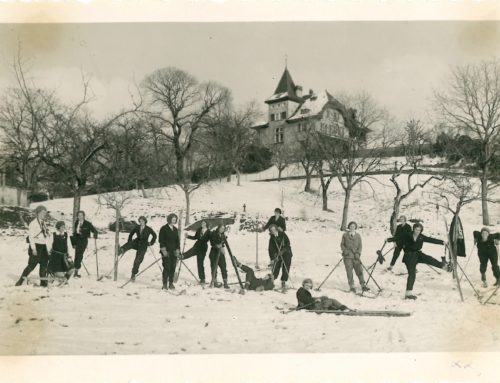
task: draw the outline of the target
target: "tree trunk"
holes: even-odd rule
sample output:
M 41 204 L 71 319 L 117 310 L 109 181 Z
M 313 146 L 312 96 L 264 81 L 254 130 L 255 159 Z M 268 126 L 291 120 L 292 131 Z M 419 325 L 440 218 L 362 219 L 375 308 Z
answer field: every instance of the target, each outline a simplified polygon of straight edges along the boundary
M 73 203 L 73 213 L 72 222 L 75 222 L 78 213 L 81 209 L 81 194 L 82 194 L 80 186 L 79 186 L 77 182 L 75 185 Z
M 304 191 L 307 192 L 311 192 L 311 172 L 306 170 L 306 181 Z
M 235 169 L 237 178 L 237 186 L 241 186 L 241 175 L 239 169 Z
M 485 169 L 481 178 L 481 193 L 482 211 L 482 215 L 483 225 L 490 225 L 489 213 L 488 208 L 488 186 L 487 169 Z
M 120 224 L 120 220 L 121 216 L 120 209 L 116 208 L 115 209 L 115 238 L 114 259 L 114 274 L 113 279 L 116 283 L 118 276 L 118 265 L 119 249 L 120 245 L 119 244 Z
M 282 170 L 282 168 L 278 167 L 278 182 L 282 181 L 281 180 Z
M 232 174 L 230 172 L 227 176 L 226 180 L 228 183 L 231 182 L 232 178 Z
M 394 200 L 393 208 L 393 212 L 391 218 L 390 226 L 391 234 L 394 235 L 397 227 L 397 220 L 399 216 L 400 212 L 400 210 L 401 198 L 397 197 Z
M 341 230 L 346 230 L 347 224 L 348 215 L 350 199 L 351 190 L 351 186 L 347 186 L 349 187 L 345 190 L 345 195 L 343 211 L 341 227 Z
M 186 210 L 185 225 L 189 225 L 190 209 L 190 194 L 191 194 L 188 190 L 184 190 L 186 206 Z
M 144 185 L 144 184 L 145 183 L 141 182 L 140 186 L 142 193 L 143 198 L 148 198 Z
M 327 190 L 323 184 L 322 183 L 322 188 L 321 186 L 322 192 L 322 210 L 324 211 L 328 211 L 328 199 Z

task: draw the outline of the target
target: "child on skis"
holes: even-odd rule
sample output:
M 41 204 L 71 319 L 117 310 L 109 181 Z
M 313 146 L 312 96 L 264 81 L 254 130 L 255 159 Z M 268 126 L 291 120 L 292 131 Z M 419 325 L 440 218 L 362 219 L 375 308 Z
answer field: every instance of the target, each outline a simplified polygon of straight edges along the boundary
M 286 282 L 288 281 L 293 254 L 291 248 L 290 241 L 285 232 L 281 230 L 275 225 L 271 225 L 269 229 L 270 233 L 270 239 L 269 252 L 273 261 L 272 266 L 272 272 L 274 279 L 278 278 L 281 268 L 281 284 L 283 289 L 286 288 Z
M 195 235 L 193 236 L 188 235 L 187 233 L 185 234 L 188 239 L 196 240 L 196 241 L 192 248 L 187 251 L 182 255 L 184 260 L 196 255 L 197 259 L 197 265 L 198 275 L 201 284 L 205 284 L 206 280 L 205 275 L 204 262 L 208 248 L 208 243 L 210 239 L 211 232 L 209 227 L 207 221 L 203 220 L 200 227 L 196 231 Z
M 79 271 L 81 267 L 84 254 L 86 249 L 88 245 L 88 240 L 92 233 L 94 238 L 97 239 L 98 233 L 94 226 L 90 222 L 86 220 L 86 216 L 84 211 L 79 211 L 77 214 L 77 219 L 74 224 L 73 231 L 73 235 L 71 238 L 72 245 L 75 250 L 75 269 L 74 278 L 81 278 Z
M 53 238 L 48 269 L 56 278 L 65 278 L 67 281 L 73 275 L 74 269 L 74 264 L 72 259 L 69 254 L 68 248 L 68 236 L 65 224 L 62 220 L 56 223 L 56 232 L 53 233 Z
M 446 245 L 446 242 L 441 240 L 428 237 L 422 234 L 423 229 L 423 225 L 419 223 L 414 223 L 412 233 L 404 238 L 403 245 L 404 250 L 403 263 L 405 263 L 408 273 L 405 296 L 405 299 L 410 299 L 415 300 L 417 298 L 412 292 L 416 277 L 416 268 L 418 263 L 423 263 L 449 271 L 447 263 L 443 256 L 441 262 L 430 256 L 425 254 L 421 251 L 424 242 L 427 243 Z
M 124 254 L 131 249 L 135 249 L 136 253 L 131 274 L 131 280 L 135 282 L 135 278 L 139 271 L 139 268 L 144 258 L 146 252 L 149 246 L 153 246 L 157 238 L 157 236 L 153 229 L 147 225 L 147 218 L 141 215 L 138 220 L 140 224 L 134 228 L 129 234 L 127 243 L 120 247 L 120 254 Z
M 49 236 L 49 231 L 46 223 L 47 213 L 47 209 L 43 206 L 40 205 L 35 208 L 35 218 L 30 223 L 28 229 L 28 237 L 27 239 L 29 244 L 28 255 L 28 264 L 25 269 L 24 269 L 20 278 L 15 285 L 18 286 L 22 285 L 32 271 L 39 265 L 40 286 L 45 288 L 48 284 L 47 279 L 47 269 L 49 258 L 47 246 L 47 240 Z
M 362 240 L 360 234 L 356 232 L 357 228 L 357 223 L 353 221 L 348 224 L 348 231 L 343 234 L 341 242 L 341 247 L 344 265 L 346 270 L 350 291 L 356 293 L 353 275 L 353 270 L 355 271 L 362 289 L 362 291 L 369 291 L 369 289 L 366 285 L 363 274 L 363 266 L 360 259 L 362 248 Z
M 229 289 L 229 286 L 227 282 L 227 269 L 225 255 L 225 233 L 224 235 L 226 229 L 225 225 L 221 224 L 212 232 L 210 236 L 211 250 L 209 255 L 211 268 L 212 279 L 211 283 L 211 287 L 220 287 L 220 285 L 217 281 L 217 269 L 220 268 L 223 280 L 223 285 L 225 289 Z
M 334 299 L 329 298 L 325 296 L 313 298 L 310 292 L 313 287 L 313 282 L 309 277 L 303 281 L 302 286 L 297 290 L 296 295 L 298 302 L 297 310 L 303 309 L 310 310 L 349 310 L 349 308 L 338 301 Z
M 498 253 L 496 245 L 498 245 L 500 238 L 500 233 L 490 233 L 489 228 L 483 227 L 480 232 L 476 231 L 473 232 L 474 240 L 478 250 L 478 255 L 480 262 L 480 270 L 482 283 L 483 287 L 487 287 L 486 276 L 488 261 L 491 263 L 493 273 L 496 280 L 494 285 L 497 286 L 500 284 L 500 271 L 498 263 Z
M 390 265 L 387 269 L 392 270 L 403 248 L 404 238 L 411 234 L 412 230 L 411 226 L 407 222 L 406 216 L 401 215 L 398 220 L 398 224 L 393 237 L 387 239 L 387 242 L 395 242 L 394 252 L 391 260 Z
M 245 288 L 248 290 L 253 290 L 258 292 L 268 290 L 274 290 L 274 285 L 273 276 L 270 272 L 263 278 L 257 278 L 254 271 L 251 267 L 241 264 L 234 256 L 233 258 L 237 267 L 239 267 L 246 274 L 245 283 Z
M 163 289 L 175 289 L 174 282 L 174 276 L 178 258 L 180 254 L 180 240 L 178 230 L 176 226 L 178 219 L 177 215 L 172 213 L 167 216 L 167 224 L 160 229 L 159 236 L 160 254 L 161 252 L 163 269 L 162 275 Z

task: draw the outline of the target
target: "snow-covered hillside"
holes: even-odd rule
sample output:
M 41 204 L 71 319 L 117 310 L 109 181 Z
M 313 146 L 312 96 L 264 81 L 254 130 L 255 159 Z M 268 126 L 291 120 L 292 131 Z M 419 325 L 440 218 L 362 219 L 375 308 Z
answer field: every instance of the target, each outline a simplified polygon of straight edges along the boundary
M 291 289 L 285 294 L 269 292 L 239 294 L 237 285 L 230 291 L 197 287 L 187 270 L 181 273 L 176 293 L 186 290 L 179 296 L 162 290 L 160 269 L 154 266 L 125 288 L 119 288 L 130 276 L 134 253 L 130 251 L 119 265 L 119 282 L 108 279 L 97 282 L 93 240 L 90 244 L 85 262 L 91 274 L 64 287 L 44 289 L 32 286 L 13 287 L 27 261 L 26 246 L 23 236 L 13 235 L 6 229 L 0 242 L 0 335 L 0 354 L 100 354 L 304 352 L 467 351 L 500 351 L 500 305 L 480 305 L 464 278 L 461 283 L 466 301 L 462 303 L 451 274 L 419 264 L 415 291 L 420 296 L 416 302 L 403 300 L 406 279 L 405 268 L 400 259 L 392 273 L 385 271 L 387 263 L 375 267 L 374 278 L 384 291 L 375 299 L 363 298 L 349 293 L 344 267 L 340 266 L 317 294 L 334 297 L 353 309 L 394 310 L 411 311 L 413 316 L 403 318 L 341 317 L 301 312 L 282 314 L 280 310 L 296 306 L 295 290 Z M 304 181 L 262 182 L 251 181 L 270 177 L 264 173 L 243 178 L 241 187 L 225 182 L 213 182 L 196 191 L 192 204 L 191 221 L 221 212 L 237 216 L 237 222 L 230 228 L 229 241 L 234 254 L 242 262 L 254 266 L 256 262 L 256 233 L 240 230 L 240 219 L 267 220 L 275 207 L 283 207 L 287 220 L 287 230 L 293 249 L 291 284 L 296 289 L 307 276 L 318 285 L 340 259 L 340 223 L 344 196 L 337 185 L 332 186 L 329 205 L 331 212 L 322 212 L 320 195 L 302 192 Z M 362 260 L 367 267 L 376 262 L 376 253 L 388 235 L 388 224 L 392 204 L 393 190 L 386 176 L 379 176 L 373 184 L 375 195 L 368 186 L 356 187 L 352 198 L 349 219 L 359 222 L 363 242 Z M 164 224 L 166 215 L 184 208 L 183 194 L 173 189 L 148 190 L 149 199 L 137 193 L 123 212 L 126 219 L 135 219 L 145 214 L 156 231 Z M 98 206 L 94 195 L 82 199 L 82 209 L 102 233 L 97 241 L 100 273 L 106 273 L 113 267 L 113 233 L 106 230 L 115 212 Z M 438 212 L 430 189 L 423 193 L 417 192 L 401 211 L 410 218 L 423 220 L 426 234 L 445 239 L 444 219 L 451 220 L 442 210 Z M 473 250 L 471 232 L 481 227 L 480 204 L 475 203 L 466 207 L 461 215 L 466 235 L 467 255 Z M 71 217 L 72 199 L 60 199 L 44 203 L 55 217 Z M 479 263 L 475 250 L 469 260 L 460 260 L 474 284 L 479 287 Z M 263 269 L 268 262 L 267 247 L 268 235 L 262 232 L 258 237 L 259 264 Z M 426 245 L 425 252 L 439 259 L 445 251 L 442 246 Z M 496 225 L 492 230 L 500 231 L 498 208 L 491 204 L 490 213 Z M 141 270 L 154 261 L 153 254 L 147 252 Z M 230 283 L 237 282 L 234 270 L 228 265 Z M 186 264 L 196 273 L 196 260 L 190 259 Z M 489 282 L 493 284 L 493 275 L 488 269 Z M 313 187 L 318 189 L 318 180 L 313 180 Z M 204 267 L 209 270 L 208 256 Z M 492 300 L 500 304 L 500 296 Z M 187 240 L 186 249 L 193 243 Z M 377 289 L 371 281 L 369 287 Z M 154 248 L 157 257 L 158 244 Z

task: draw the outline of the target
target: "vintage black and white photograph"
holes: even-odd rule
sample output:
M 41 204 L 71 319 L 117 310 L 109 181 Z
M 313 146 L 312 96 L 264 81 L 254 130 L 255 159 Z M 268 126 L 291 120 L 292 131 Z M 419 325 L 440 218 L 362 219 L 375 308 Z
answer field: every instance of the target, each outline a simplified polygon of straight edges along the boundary
M 287 22 L 0 23 L 0 354 L 4 356 L 85 355 L 473 352 L 500 352 L 500 272 L 498 258 L 500 235 L 500 25 L 499 21 L 299 21 Z

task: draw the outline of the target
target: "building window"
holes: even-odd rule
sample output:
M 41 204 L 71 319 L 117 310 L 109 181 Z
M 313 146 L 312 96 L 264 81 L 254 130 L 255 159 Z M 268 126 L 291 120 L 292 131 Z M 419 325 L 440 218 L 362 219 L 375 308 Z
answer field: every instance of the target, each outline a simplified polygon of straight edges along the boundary
M 283 143 L 284 134 L 283 133 L 283 127 L 279 127 L 275 129 L 275 143 Z
M 280 117 L 281 120 L 286 119 L 286 111 L 282 111 L 284 112 L 281 112 L 281 116 Z
M 300 113 L 302 114 L 306 114 L 310 112 L 310 109 L 306 108 L 302 108 L 304 109 L 301 109 Z
M 275 121 L 275 114 L 271 113 L 270 118 L 271 121 Z

